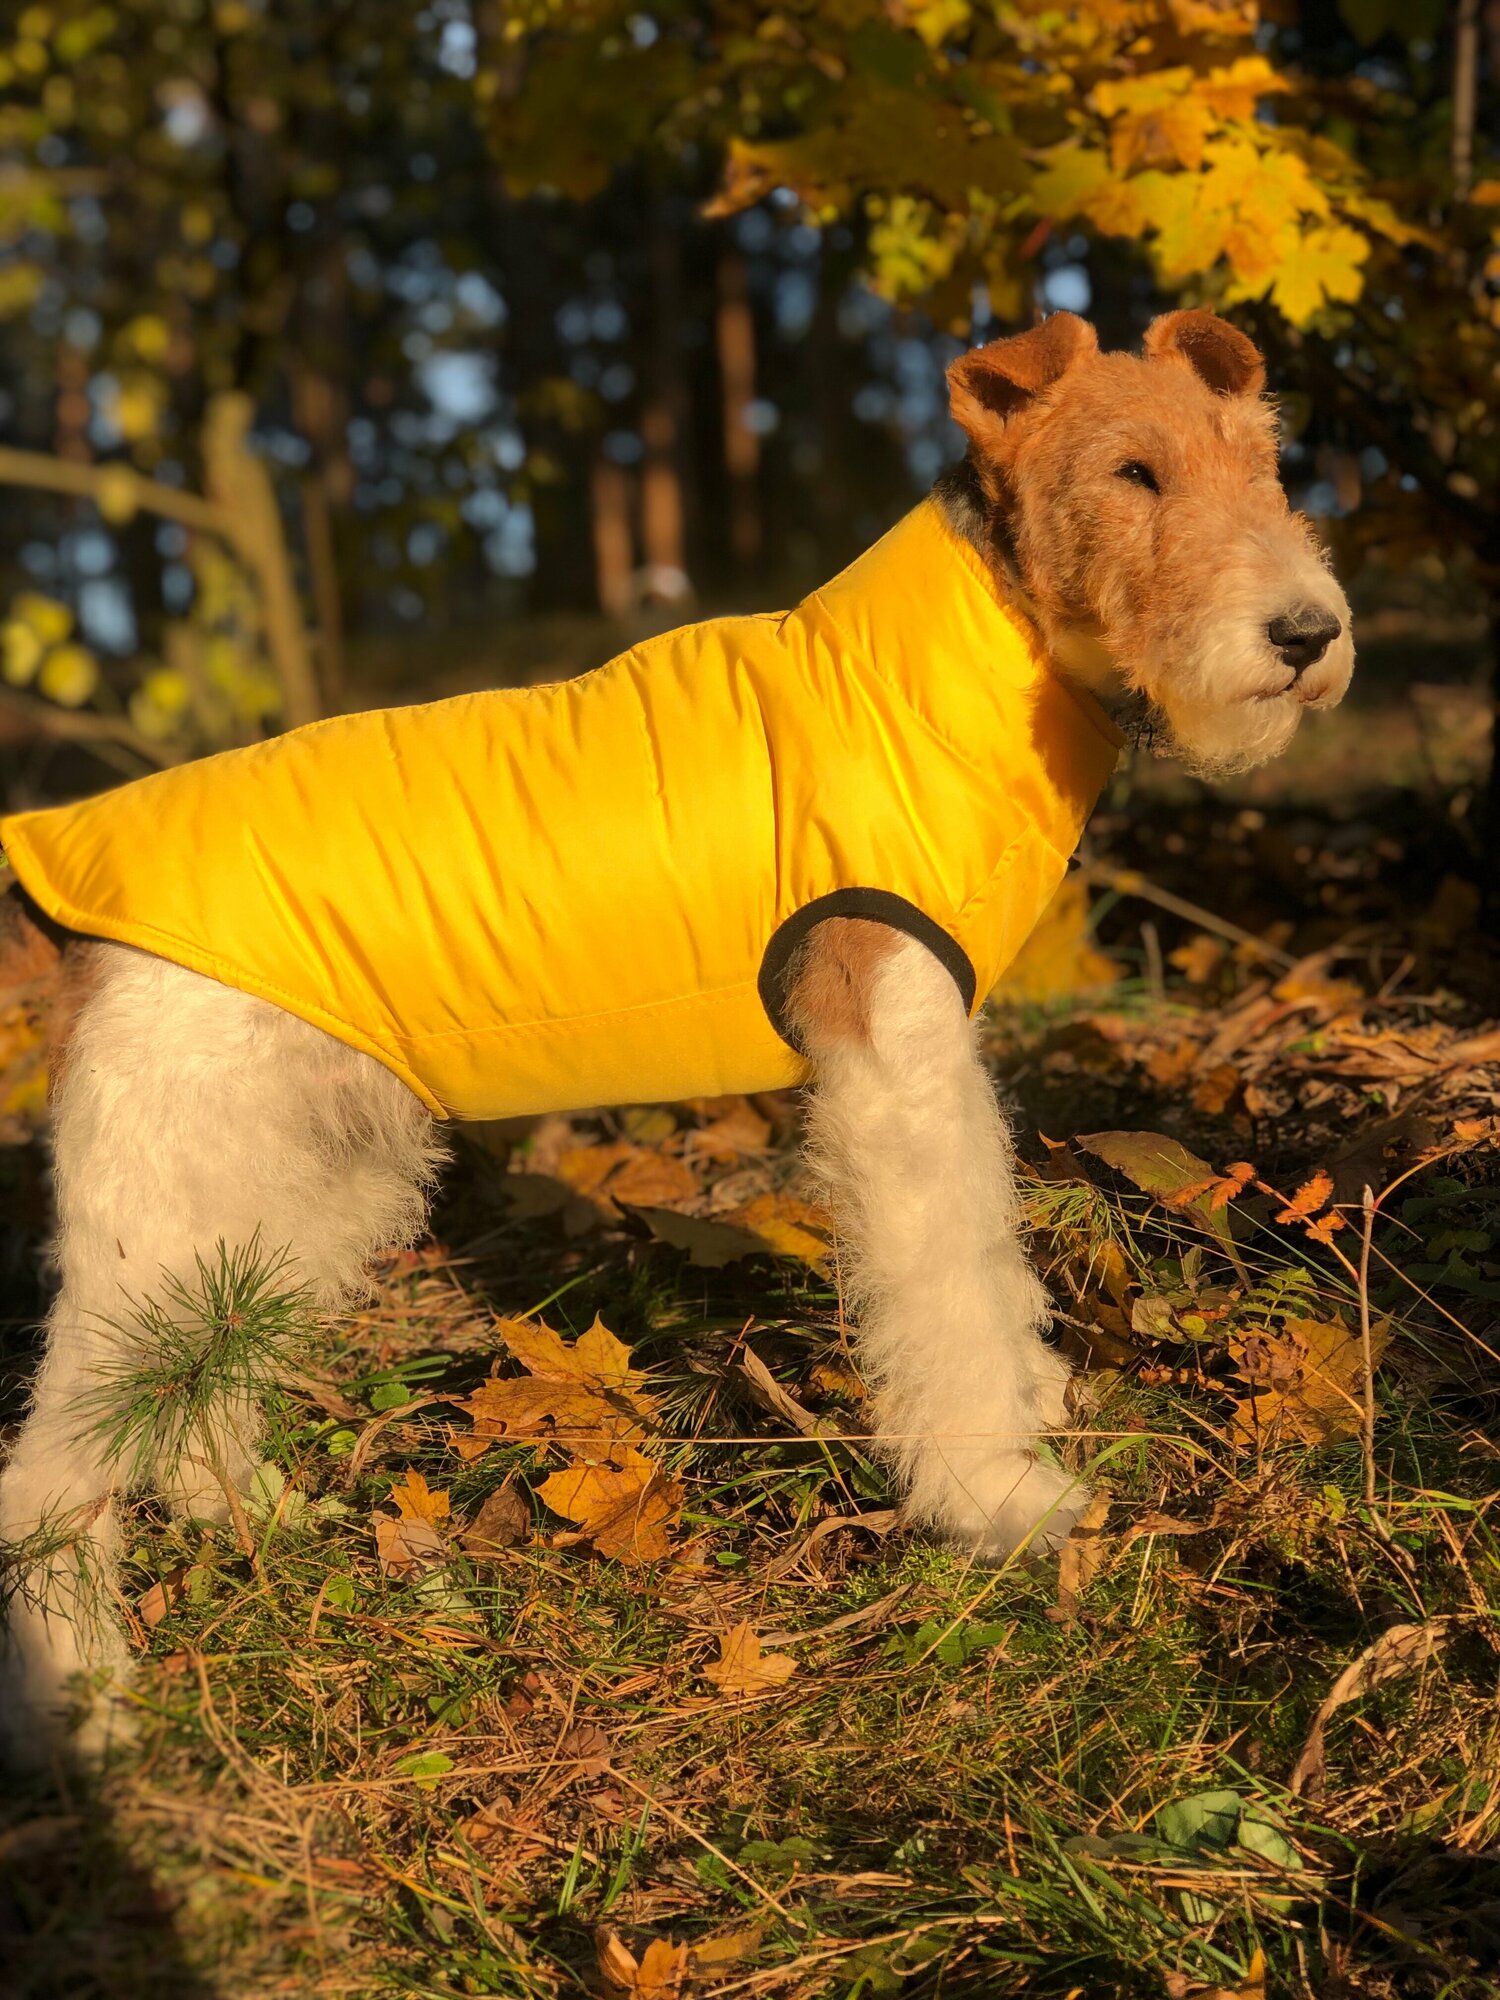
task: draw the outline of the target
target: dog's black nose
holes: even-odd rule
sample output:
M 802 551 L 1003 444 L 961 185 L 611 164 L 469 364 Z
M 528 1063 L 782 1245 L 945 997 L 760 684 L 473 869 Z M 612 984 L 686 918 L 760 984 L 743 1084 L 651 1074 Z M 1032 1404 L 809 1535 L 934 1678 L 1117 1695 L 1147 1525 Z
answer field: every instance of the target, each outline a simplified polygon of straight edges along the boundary
M 1296 675 L 1321 658 L 1329 645 L 1341 633 L 1341 620 L 1321 607 L 1303 606 L 1270 620 L 1267 629 L 1268 639 Z

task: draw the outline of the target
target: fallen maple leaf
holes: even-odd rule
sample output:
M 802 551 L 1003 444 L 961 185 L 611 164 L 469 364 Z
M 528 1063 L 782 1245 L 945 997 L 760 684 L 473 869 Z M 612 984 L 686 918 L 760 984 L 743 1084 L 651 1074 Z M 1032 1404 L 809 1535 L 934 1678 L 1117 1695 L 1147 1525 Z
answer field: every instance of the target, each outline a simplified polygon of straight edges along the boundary
M 628 1564 L 658 1560 L 670 1553 L 670 1531 L 680 1515 L 684 1489 L 667 1478 L 660 1468 L 637 1451 L 627 1450 L 621 1463 L 576 1466 L 554 1474 L 536 1490 L 546 1506 L 574 1523 L 601 1554 Z
M 1040 1002 L 1068 997 L 1084 990 L 1112 985 L 1120 978 L 1121 966 L 1098 949 L 1093 936 L 1092 913 L 1087 884 L 1080 874 L 1067 875 L 1000 981 L 997 992 L 1001 999 Z
M 689 1134 L 687 1140 L 688 1150 L 713 1160 L 729 1162 L 746 1155 L 758 1155 L 768 1150 L 771 1140 L 771 1124 L 745 1098 L 738 1098 L 724 1114 Z
M 686 1214 L 662 1207 L 642 1207 L 636 1211 L 658 1239 L 686 1252 L 693 1264 L 713 1269 L 749 1256 L 789 1256 L 822 1271 L 829 1259 L 831 1222 L 825 1212 L 788 1194 L 766 1193 L 741 1207 L 713 1217 Z
M 463 1455 L 473 1458 L 494 1440 L 554 1438 L 582 1457 L 608 1459 L 645 1437 L 657 1404 L 640 1386 L 646 1377 L 630 1365 L 630 1351 L 597 1319 L 571 1347 L 558 1334 L 538 1322 L 503 1320 L 499 1329 L 508 1349 L 529 1373 L 519 1378 L 490 1377 L 459 1407 L 472 1417 L 475 1427 Z
M 701 1192 L 697 1178 L 681 1158 L 659 1152 L 643 1151 L 613 1174 L 607 1183 L 606 1192 L 611 1200 L 635 1205 L 656 1205 L 670 1207 L 696 1200 Z
M 1092 1495 L 1059 1552 L 1058 1608 L 1064 1623 L 1076 1621 L 1079 1596 L 1096 1574 L 1103 1560 L 1105 1545 L 1102 1532 L 1112 1504 L 1110 1494 L 1101 1490 Z
M 689 1971 L 689 1948 L 658 1939 L 648 1944 L 639 1961 L 613 1930 L 602 1930 L 596 1938 L 597 1965 L 609 2000 L 679 2000 L 685 1989 Z
M 431 1490 L 422 1472 L 408 1468 L 401 1481 L 392 1483 L 391 1497 L 404 1520 L 425 1522 L 435 1527 L 438 1521 L 450 1514 L 450 1496 L 446 1490 Z
M 421 1518 L 376 1514 L 373 1519 L 379 1566 L 383 1575 L 393 1578 L 411 1577 L 441 1566 L 446 1560 L 448 1551 L 444 1538 L 432 1522 Z
M 728 1214 L 728 1220 L 752 1232 L 777 1255 L 798 1259 L 817 1271 L 827 1265 L 833 1224 L 828 1211 L 786 1193 L 767 1192 Z
M 748 1697 L 766 1693 L 783 1684 L 795 1673 L 797 1664 L 791 1656 L 782 1654 L 763 1654 L 759 1640 L 748 1621 L 743 1621 L 720 1639 L 720 1658 L 702 1668 L 704 1677 L 716 1685 L 722 1694 L 734 1697 Z
M 462 1532 L 461 1540 L 466 1553 L 482 1558 L 527 1541 L 531 1531 L 532 1513 L 526 1493 L 512 1478 L 488 1496 L 473 1519 Z
M 1363 1355 L 1360 1337 L 1341 1323 L 1289 1317 L 1281 1334 L 1267 1332 L 1239 1337 L 1229 1344 L 1243 1378 L 1257 1391 L 1235 1405 L 1234 1434 L 1247 1443 L 1270 1433 L 1316 1445 L 1359 1434 L 1362 1422 Z M 1371 1329 L 1372 1362 L 1378 1365 L 1389 1340 L 1389 1322 Z

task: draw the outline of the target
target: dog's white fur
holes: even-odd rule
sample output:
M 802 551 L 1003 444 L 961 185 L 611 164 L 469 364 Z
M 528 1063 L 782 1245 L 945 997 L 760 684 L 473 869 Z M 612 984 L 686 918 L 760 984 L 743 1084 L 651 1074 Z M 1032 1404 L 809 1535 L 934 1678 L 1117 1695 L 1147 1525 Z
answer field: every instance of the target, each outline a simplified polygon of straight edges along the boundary
M 212 1259 L 215 1244 L 285 1246 L 293 1277 L 329 1308 L 360 1290 L 373 1254 L 414 1240 L 425 1218 L 427 1193 L 443 1153 L 433 1118 L 407 1088 L 379 1063 L 269 1004 L 128 947 L 97 945 L 96 988 L 79 1013 L 53 1109 L 60 1289 L 48 1317 L 47 1344 L 27 1422 L 0 1479 L 0 1538 L 13 1543 L 38 1533 L 64 1541 L 50 1561 L 20 1580 L 9 1604 L 9 1648 L 0 1677 L 0 1727 L 17 1762 L 39 1755 L 80 1671 L 125 1681 L 125 1639 L 112 1605 L 120 1471 L 107 1463 L 81 1406 L 129 1339 L 132 1304 L 158 1294 L 164 1271 L 191 1278 L 196 1253 Z M 155 1467 L 156 1480 L 185 1512 L 214 1517 L 226 1506 L 219 1480 L 206 1464 Z M 240 1409 L 214 1422 L 223 1472 L 242 1485 L 253 1466 L 256 1413 Z M 84 1754 L 98 1749 L 121 1717 L 96 1702 L 77 1741 Z
M 1063 1423 L 1067 1365 L 1039 1337 L 1050 1320 L 1045 1295 L 1022 1250 L 1010 1138 L 953 978 L 924 945 L 904 938 L 873 973 L 868 1040 L 846 1037 L 822 1052 L 809 1108 L 808 1151 L 840 1222 L 846 1282 L 858 1318 L 860 1364 L 875 1392 L 876 1425 L 908 1491 L 913 1516 L 992 1555 L 1013 1549 L 1038 1531 L 1046 1542 L 1065 1537 L 1084 1495 L 1064 1473 L 1035 1460 L 1035 1436 Z

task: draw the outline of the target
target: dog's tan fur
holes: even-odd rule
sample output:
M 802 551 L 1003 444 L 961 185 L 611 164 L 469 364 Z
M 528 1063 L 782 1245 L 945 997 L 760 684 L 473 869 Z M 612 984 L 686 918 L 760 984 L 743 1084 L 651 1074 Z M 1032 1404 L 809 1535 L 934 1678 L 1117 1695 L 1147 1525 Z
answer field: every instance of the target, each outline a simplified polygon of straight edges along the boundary
M 346 1296 L 371 1252 L 416 1232 L 441 1146 L 429 1115 L 390 1071 L 276 1008 L 122 945 L 52 939 L 16 895 L 0 897 L 0 988 L 53 976 L 60 1290 L 32 1412 L 0 1483 L 0 1535 L 16 1539 L 61 1520 L 78 1548 L 75 1570 L 37 1569 L 18 1598 L 0 1713 L 20 1754 L 42 1753 L 77 1672 L 125 1673 L 127 1653 L 108 1606 L 118 1472 L 73 1422 L 74 1400 L 99 1365 L 123 1286 L 135 1296 L 223 1240 L 273 1242 L 325 1305 Z M 1148 701 L 1188 757 L 1209 770 L 1257 760 L 1284 746 L 1304 712 L 1336 702 L 1353 668 L 1347 605 L 1276 481 L 1275 425 L 1254 346 L 1212 314 L 1172 313 L 1151 326 L 1142 357 L 1099 354 L 1092 328 L 1066 314 L 963 357 L 950 372 L 953 410 L 970 443 L 966 464 L 939 484 L 940 500 L 1038 630 L 1057 668 L 1106 696 Z M 1065 1421 L 1066 1367 L 1044 1340 L 1047 1301 L 1023 1254 L 1009 1140 L 953 978 L 922 944 L 864 919 L 833 918 L 817 927 L 790 970 L 790 1022 L 813 1067 L 807 1150 L 839 1220 L 843 1270 L 883 1449 L 894 1464 L 913 1516 L 985 1555 L 1062 1537 L 1085 1498 L 1076 1479 L 1031 1452 L 1038 1434 Z M 254 1418 L 241 1404 L 217 1415 L 219 1459 L 242 1472 L 253 1462 Z M 216 1499 L 180 1465 L 160 1466 L 159 1481 L 190 1510 Z M 95 1709 L 85 1742 L 96 1749 L 110 1732 L 108 1710 Z M 1313 637 L 1287 640 L 1286 614 L 1307 612 Z

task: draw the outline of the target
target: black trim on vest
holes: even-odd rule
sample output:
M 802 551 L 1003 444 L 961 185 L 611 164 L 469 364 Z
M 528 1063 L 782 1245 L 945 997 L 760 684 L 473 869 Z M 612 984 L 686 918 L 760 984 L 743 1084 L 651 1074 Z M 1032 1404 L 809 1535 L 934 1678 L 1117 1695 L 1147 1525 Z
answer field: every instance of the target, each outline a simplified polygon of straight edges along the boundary
M 966 1013 L 972 1013 L 978 981 L 970 959 L 954 938 L 910 901 L 890 891 L 866 888 L 845 888 L 820 896 L 798 909 L 779 926 L 766 946 L 758 978 L 759 996 L 774 1029 L 800 1055 L 801 1051 L 787 1019 L 788 995 L 784 979 L 791 959 L 817 924 L 831 917 L 853 917 L 879 922 L 917 939 L 937 957 L 957 983 Z

